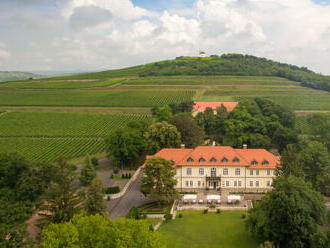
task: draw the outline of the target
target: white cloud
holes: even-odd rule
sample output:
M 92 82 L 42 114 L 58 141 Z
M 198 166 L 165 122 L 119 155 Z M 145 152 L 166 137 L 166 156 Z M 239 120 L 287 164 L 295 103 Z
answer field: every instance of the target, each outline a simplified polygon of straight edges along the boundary
M 7 59 L 11 57 L 11 55 L 8 51 L 0 49 L 0 59 Z
M 31 0 L 27 3 L 22 0 L 0 0 L 0 7 L 0 57 L 6 57 L 6 63 L 1 66 L 8 70 L 64 70 L 87 70 L 115 68 L 171 58 L 183 55 L 196 55 L 199 49 L 205 50 L 208 54 L 219 54 L 233 52 L 256 55 L 303 66 L 307 66 L 316 71 L 330 74 L 330 6 L 316 4 L 311 0 L 197 0 L 191 8 L 155 12 L 134 6 L 130 0 L 57 0 L 55 5 L 49 1 Z

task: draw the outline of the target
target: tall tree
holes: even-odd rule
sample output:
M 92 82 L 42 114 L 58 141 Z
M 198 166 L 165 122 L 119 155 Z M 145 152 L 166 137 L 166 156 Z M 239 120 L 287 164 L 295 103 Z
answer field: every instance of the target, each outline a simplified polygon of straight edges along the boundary
M 177 115 L 172 118 L 172 122 L 171 123 L 177 128 L 181 135 L 183 145 L 184 143 L 188 148 L 193 148 L 197 146 L 202 144 L 204 136 L 204 134 L 203 130 L 199 128 L 195 122 L 190 118 L 181 115 Z
M 80 172 L 80 176 L 79 179 L 82 185 L 86 185 L 85 186 L 90 184 L 92 180 L 96 177 L 96 173 L 90 157 L 88 154 L 85 159 L 85 162 Z
M 148 194 L 150 194 L 151 198 L 157 199 L 161 203 L 169 202 L 174 197 L 177 195 L 177 190 L 173 187 L 177 184 L 177 180 L 174 179 L 174 170 L 172 167 L 172 162 L 171 162 L 160 157 L 152 157 L 146 161 L 145 169 L 145 176 L 143 179 L 142 191 Z
M 267 193 L 253 208 L 249 210 L 249 216 L 247 222 L 248 227 L 263 241 L 272 241 L 277 247 L 286 248 L 306 248 L 310 247 L 312 239 L 312 235 L 316 233 L 318 229 L 318 225 L 323 223 L 325 212 L 325 205 L 323 197 L 319 193 L 312 189 L 311 185 L 303 181 L 303 179 L 292 176 L 287 177 L 279 177 L 273 182 L 274 190 Z
M 128 219 L 117 219 L 116 221 L 112 221 L 107 215 L 101 215 L 97 214 L 88 216 L 80 215 L 75 216 L 72 221 L 60 224 L 51 224 L 48 228 L 43 230 L 41 248 L 53 248 L 57 247 L 76 248 L 82 247 L 87 248 L 103 247 L 120 248 L 161 248 L 165 246 L 160 241 L 158 233 L 149 231 L 148 227 L 145 223 L 138 220 Z
M 294 144 L 289 144 L 285 149 L 282 154 L 281 159 L 281 165 L 283 165 L 279 168 L 280 174 L 281 174 L 285 176 L 291 176 L 304 177 L 304 173 L 303 168 L 299 160 L 299 153 L 296 145 Z
M 145 152 L 146 148 L 146 144 L 144 136 L 144 132 L 143 128 L 136 124 L 131 123 L 131 126 L 119 128 L 112 132 L 110 136 L 106 141 L 108 156 L 111 157 L 116 165 L 125 166 L 133 166 L 139 163 L 143 159 Z
M 155 119 L 159 122 L 164 121 L 165 121 L 169 122 L 172 116 L 172 111 L 170 107 L 166 105 L 163 107 L 153 107 L 152 110 L 152 114 Z
M 74 214 L 79 213 L 83 206 L 83 200 L 81 196 L 77 193 L 79 186 L 76 182 L 77 181 L 76 166 L 69 164 L 64 159 L 60 159 L 54 164 L 55 173 L 50 184 L 48 189 L 45 194 L 44 198 L 45 202 L 41 208 L 42 212 L 40 215 L 42 215 L 41 224 L 54 223 L 60 223 L 68 221 L 72 218 Z
M 181 140 L 181 135 L 180 133 L 175 126 L 170 124 L 166 122 L 159 122 L 152 124 L 147 132 L 146 131 L 145 137 L 147 142 L 148 150 L 150 154 L 153 154 L 163 148 L 176 148 L 180 146 Z
M 103 198 L 104 196 L 104 186 L 102 180 L 101 180 L 97 177 L 95 178 L 94 178 L 89 187 L 87 191 L 86 204 L 86 209 L 88 214 L 92 214 L 103 213 L 106 206 Z

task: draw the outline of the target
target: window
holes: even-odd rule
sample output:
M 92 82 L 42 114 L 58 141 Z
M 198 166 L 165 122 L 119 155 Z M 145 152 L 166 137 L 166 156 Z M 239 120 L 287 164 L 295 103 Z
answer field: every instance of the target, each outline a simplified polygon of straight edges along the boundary
M 256 181 L 256 187 L 259 187 L 259 181 Z
M 223 171 L 223 175 L 228 175 L 228 168 L 224 168 Z
M 185 186 L 188 187 L 189 187 L 189 181 L 185 181 Z
M 217 161 L 213 156 L 210 160 L 210 162 L 215 163 Z
M 270 187 L 271 183 L 270 185 L 270 181 L 267 181 L 267 187 Z
M 198 187 L 201 187 L 201 181 L 198 181 Z
M 200 158 L 199 161 L 201 163 L 205 162 L 205 159 L 204 158 Z
M 234 187 L 237 187 L 237 181 L 234 181 Z
M 236 156 L 233 160 L 234 163 L 238 163 L 239 161 L 239 160 Z
M 193 174 L 192 173 L 192 169 L 191 168 L 187 168 L 186 170 L 186 174 L 189 175 Z
M 267 170 L 267 175 L 270 175 L 270 170 Z
M 228 181 L 226 181 L 226 187 L 229 187 L 230 186 L 230 182 Z
M 262 165 L 266 166 L 270 164 L 269 163 L 267 160 L 264 160 L 262 163 Z
M 238 181 L 238 187 L 241 187 L 241 181 Z
M 250 170 L 250 175 L 253 175 L 253 170 Z
M 193 181 L 190 181 L 190 187 L 193 187 Z
M 259 170 L 256 170 L 256 175 L 259 175 Z
M 253 181 L 250 181 L 250 187 L 253 187 Z
M 257 166 L 258 164 L 258 163 L 255 159 L 254 162 L 253 160 L 251 164 L 254 166 Z
M 204 175 L 204 168 L 199 168 L 199 175 Z
M 275 170 L 273 172 L 274 177 L 275 176 L 277 175 L 277 174 Z
M 222 160 L 222 163 L 227 163 L 228 161 L 228 159 L 224 157 Z
M 194 160 L 192 158 L 188 158 L 187 161 L 187 162 L 192 163 Z
M 175 174 L 176 176 L 177 174 L 177 169 L 174 170 Z
M 236 168 L 235 171 L 235 175 L 240 175 L 240 168 Z
M 216 177 L 216 168 L 211 168 L 211 177 Z

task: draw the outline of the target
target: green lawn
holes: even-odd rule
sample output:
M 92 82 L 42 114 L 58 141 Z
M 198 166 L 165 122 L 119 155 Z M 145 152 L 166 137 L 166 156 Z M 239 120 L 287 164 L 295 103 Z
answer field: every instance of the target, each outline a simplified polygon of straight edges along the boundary
M 183 211 L 183 218 L 178 218 L 168 223 L 161 225 L 159 232 L 163 241 L 169 248 L 183 248 L 187 247 L 192 248 L 236 248 L 258 248 L 258 243 L 254 237 L 246 230 L 244 221 L 241 217 L 241 215 L 246 212 L 238 211 L 222 211 L 221 214 L 212 213 L 204 214 L 200 211 Z

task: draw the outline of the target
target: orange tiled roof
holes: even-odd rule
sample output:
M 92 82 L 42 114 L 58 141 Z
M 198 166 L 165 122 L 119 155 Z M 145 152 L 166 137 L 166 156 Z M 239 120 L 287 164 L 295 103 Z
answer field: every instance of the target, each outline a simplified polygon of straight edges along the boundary
M 183 149 L 185 148 L 177 149 L 163 149 L 154 155 L 152 156 L 147 156 L 147 158 L 154 157 L 161 157 L 165 159 L 174 161 L 174 167 L 189 166 L 242 166 L 250 168 L 265 169 L 269 168 L 274 169 L 280 162 L 280 157 L 276 156 L 264 149 L 237 149 L 227 146 L 199 146 L 194 149 Z
M 194 102 L 195 104 L 193 108 L 193 112 L 197 112 L 196 111 L 200 112 L 204 112 L 208 107 L 213 109 L 214 110 L 215 110 L 222 105 L 224 105 L 225 108 L 226 106 L 227 111 L 230 112 L 238 105 L 238 102 Z

